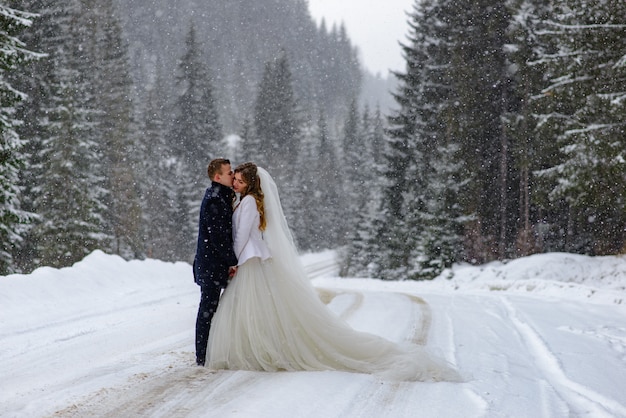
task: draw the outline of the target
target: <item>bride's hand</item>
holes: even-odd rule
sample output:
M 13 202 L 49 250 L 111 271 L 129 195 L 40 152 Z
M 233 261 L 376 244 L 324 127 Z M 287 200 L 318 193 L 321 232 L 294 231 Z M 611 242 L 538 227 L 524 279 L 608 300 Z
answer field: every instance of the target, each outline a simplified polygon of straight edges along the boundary
M 236 273 L 237 271 L 237 266 L 232 266 L 230 267 L 229 268 L 229 273 L 228 275 L 229 279 L 232 279 Z

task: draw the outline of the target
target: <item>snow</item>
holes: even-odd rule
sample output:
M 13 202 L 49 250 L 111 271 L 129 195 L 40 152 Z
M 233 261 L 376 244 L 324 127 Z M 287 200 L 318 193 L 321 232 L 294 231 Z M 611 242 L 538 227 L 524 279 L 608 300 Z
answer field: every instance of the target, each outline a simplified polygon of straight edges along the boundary
M 364 278 L 338 279 L 334 251 L 302 255 L 314 284 L 329 307 L 356 327 L 398 341 L 411 339 L 448 358 L 465 376 L 464 383 L 386 382 L 372 376 L 342 372 L 290 372 L 214 371 L 194 365 L 193 338 L 199 292 L 187 263 L 167 263 L 156 260 L 129 261 L 97 251 L 68 269 L 41 268 L 28 275 L 0 276 L 0 417 L 83 417 L 88 416 L 221 417 L 626 417 L 626 256 L 596 257 L 557 253 L 536 255 L 507 262 L 480 266 L 458 265 L 431 282 L 387 281 Z

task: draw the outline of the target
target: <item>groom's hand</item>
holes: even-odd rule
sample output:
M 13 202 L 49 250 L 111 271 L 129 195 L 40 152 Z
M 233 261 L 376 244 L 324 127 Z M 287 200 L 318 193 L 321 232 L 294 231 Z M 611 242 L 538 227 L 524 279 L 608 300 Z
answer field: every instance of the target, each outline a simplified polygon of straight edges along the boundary
M 232 279 L 236 273 L 237 271 L 237 266 L 232 266 L 230 267 L 229 268 L 229 273 L 228 275 L 229 279 Z

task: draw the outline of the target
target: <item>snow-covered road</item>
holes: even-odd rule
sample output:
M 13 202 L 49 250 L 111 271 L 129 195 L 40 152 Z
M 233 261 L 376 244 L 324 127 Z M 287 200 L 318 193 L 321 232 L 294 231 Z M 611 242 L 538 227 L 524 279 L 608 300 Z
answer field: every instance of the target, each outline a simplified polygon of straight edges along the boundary
M 626 417 L 626 307 L 619 298 L 625 296 L 626 272 L 623 258 L 605 259 L 616 266 L 611 269 L 609 289 L 603 288 L 601 280 L 563 286 L 562 297 L 535 289 L 554 289 L 556 281 L 545 281 L 539 286 L 540 275 L 527 280 L 527 288 L 491 284 L 482 290 L 477 268 L 458 270 L 458 281 L 410 282 L 385 282 L 369 279 L 337 279 L 333 251 L 303 257 L 324 302 L 353 326 L 397 341 L 410 340 L 427 346 L 455 364 L 467 380 L 463 383 L 385 382 L 371 376 L 341 372 L 284 372 L 214 371 L 194 366 L 193 338 L 198 292 L 186 263 L 171 264 L 153 260 L 129 262 L 97 252 L 68 270 L 40 269 L 30 275 L 0 277 L 0 417 L 197 417 L 572 417 Z M 584 300 L 580 286 L 611 296 L 597 301 Z M 602 269 L 590 269 L 591 276 Z M 471 285 L 464 281 L 471 274 Z

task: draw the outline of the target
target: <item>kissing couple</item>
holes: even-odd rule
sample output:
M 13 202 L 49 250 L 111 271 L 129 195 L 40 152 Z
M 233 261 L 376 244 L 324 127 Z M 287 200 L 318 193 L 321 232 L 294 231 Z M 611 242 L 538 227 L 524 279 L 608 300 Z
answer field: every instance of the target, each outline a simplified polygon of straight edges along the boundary
M 308 278 L 281 206 L 277 186 L 268 171 L 250 162 L 239 165 L 233 170 L 228 159 L 215 159 L 208 165 L 208 175 L 211 181 L 201 204 L 197 248 L 193 269 L 195 281 L 201 288 L 201 297 L 196 324 L 196 363 L 214 369 L 273 371 L 311 371 L 334 370 L 373 374 L 387 380 L 410 381 L 461 381 L 461 377 L 448 362 L 428 352 L 424 346 L 408 343 L 395 343 L 373 334 L 357 331 L 331 311 L 321 300 Z

